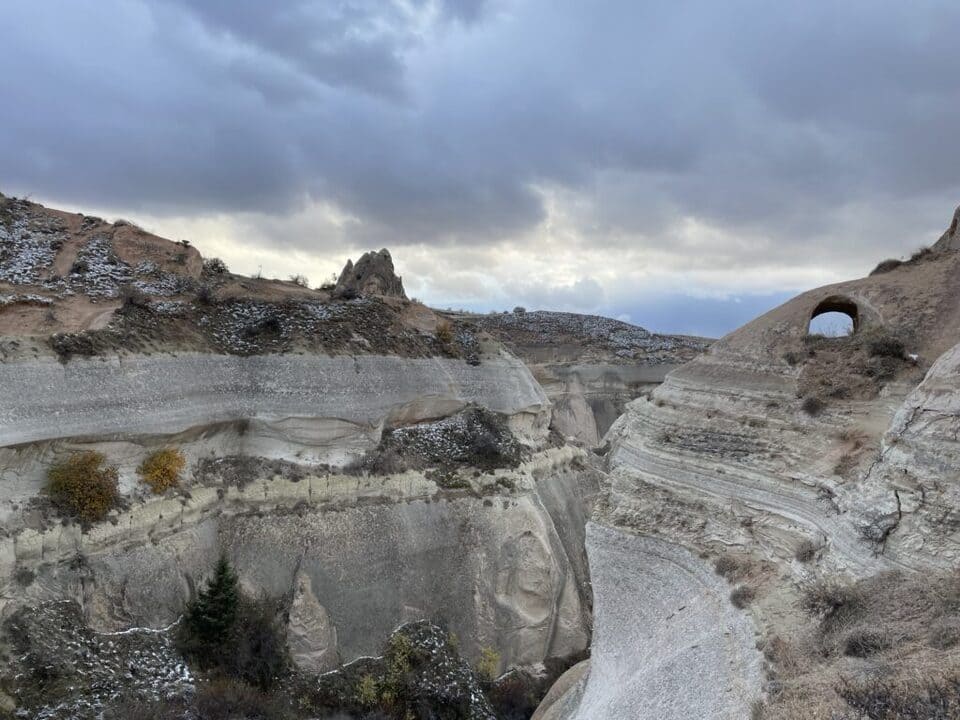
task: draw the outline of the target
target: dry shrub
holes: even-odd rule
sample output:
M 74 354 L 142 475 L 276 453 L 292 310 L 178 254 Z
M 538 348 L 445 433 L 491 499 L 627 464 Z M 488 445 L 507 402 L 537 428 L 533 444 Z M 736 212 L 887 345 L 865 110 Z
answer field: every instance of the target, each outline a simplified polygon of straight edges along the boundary
M 792 644 L 779 635 L 773 635 L 766 640 L 763 645 L 762 650 L 765 659 L 779 668 L 794 671 L 798 668 L 798 660 L 799 652 L 797 648 Z
M 203 260 L 202 273 L 204 277 L 223 275 L 227 273 L 228 269 L 225 263 L 220 258 L 211 258 Z
M 445 345 L 450 344 L 453 340 L 454 336 L 452 324 L 446 320 L 441 320 L 437 325 L 435 331 L 435 335 L 438 341 Z
M 899 267 L 904 264 L 901 260 L 892 258 L 881 261 L 870 273 L 871 276 L 889 272 Z
M 52 466 L 48 472 L 47 491 L 55 505 L 62 514 L 76 517 L 85 522 L 95 522 L 103 519 L 119 500 L 118 473 L 116 466 L 105 466 L 106 457 L 102 454 L 94 451 L 74 453 L 65 461 Z
M 741 576 L 748 568 L 747 563 L 730 554 L 725 554 L 716 559 L 714 566 L 715 572 L 729 582 L 732 582 Z
M 490 647 L 485 647 L 481 649 L 481 655 L 476 665 L 477 672 L 481 679 L 491 682 L 497 677 L 501 659 L 500 654 L 494 649 Z
M 216 300 L 214 289 L 209 284 L 202 284 L 197 288 L 196 297 L 196 301 L 201 304 L 209 306 L 215 304 Z
M 798 546 L 795 551 L 795 558 L 800 562 L 805 563 L 810 562 L 816 557 L 817 551 L 817 547 L 815 543 L 808 539 L 804 539 Z
M 740 585 L 731 592 L 730 597 L 731 602 L 737 609 L 745 609 L 755 599 L 756 593 L 753 587 L 745 585 Z
M 166 448 L 151 453 L 138 468 L 138 472 L 145 483 L 149 485 L 155 494 L 161 494 L 171 488 L 178 486 L 186 461 L 183 453 L 174 448 Z
M 870 720 L 957 720 L 960 716 L 960 677 L 950 676 L 938 678 L 928 678 L 918 683 L 906 684 L 875 680 L 860 684 L 855 684 L 843 679 L 836 690 L 849 706 L 858 712 L 858 718 L 866 718 Z
M 890 648 L 894 642 L 887 632 L 864 627 L 858 627 L 848 633 L 844 640 L 843 647 L 843 652 L 845 656 L 864 658 Z
M 941 650 L 945 650 L 953 647 L 960 643 L 960 622 L 953 620 L 939 620 L 932 625 L 929 630 L 927 642 L 930 647 Z
M 150 302 L 146 294 L 139 288 L 132 284 L 126 284 L 119 288 L 119 297 L 122 302 L 122 311 L 128 311 L 135 308 L 142 309 L 149 308 Z
M 901 359 L 904 357 L 906 350 L 903 340 L 896 336 L 891 334 L 886 334 L 873 338 L 868 345 L 868 350 L 870 355 L 876 357 L 887 357 Z
M 857 587 L 845 585 L 830 581 L 820 581 L 808 587 L 803 596 L 802 601 L 803 608 L 810 614 L 821 620 L 821 628 L 825 630 L 831 627 L 842 624 L 864 609 L 867 600 Z
M 825 407 L 825 403 L 819 398 L 815 396 L 807 396 L 802 403 L 802 409 L 808 416 L 816 416 L 820 414 Z

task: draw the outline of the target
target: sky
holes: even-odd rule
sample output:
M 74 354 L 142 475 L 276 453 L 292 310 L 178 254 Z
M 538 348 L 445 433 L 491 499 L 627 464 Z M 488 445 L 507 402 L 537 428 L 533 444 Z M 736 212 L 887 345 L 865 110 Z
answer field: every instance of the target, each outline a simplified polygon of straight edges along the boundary
M 318 285 L 365 250 L 389 247 L 409 294 L 435 306 L 487 311 L 521 307 L 606 314 L 659 331 L 719 336 L 804 289 L 865 274 L 884 257 L 901 257 L 940 237 L 960 199 L 960 74 L 957 69 L 960 4 L 952 0 L 764 0 L 297 0 L 275 3 L 258 0 L 4 0 L 0 42 L 0 192 L 112 219 L 123 217 L 165 237 L 190 240 L 204 255 L 222 257 L 235 272 L 281 277 L 302 273 Z

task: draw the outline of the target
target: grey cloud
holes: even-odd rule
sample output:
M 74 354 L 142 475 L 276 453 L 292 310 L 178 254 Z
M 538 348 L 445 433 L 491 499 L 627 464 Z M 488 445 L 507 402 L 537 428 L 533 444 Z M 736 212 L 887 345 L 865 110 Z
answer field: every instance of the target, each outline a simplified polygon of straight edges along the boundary
M 539 188 L 554 189 L 582 242 L 601 247 L 638 244 L 657 251 L 694 252 L 674 234 L 679 221 L 688 217 L 726 232 L 726 245 L 698 251 L 694 261 L 728 266 L 825 260 L 838 251 L 852 264 L 861 253 L 888 254 L 915 242 L 910 234 L 944 220 L 960 192 L 960 145 L 952 138 L 960 104 L 954 56 L 960 9 L 936 0 L 901 5 L 817 0 L 806 3 L 599 0 L 594 3 L 493 0 L 410 2 L 300 0 L 278 6 L 253 0 L 104 1 L 94 10 L 65 1 L 49 4 L 14 0 L 0 31 L 5 89 L 0 115 L 4 191 L 34 191 L 67 201 L 181 214 L 224 211 L 284 216 L 313 201 L 331 203 L 359 221 L 349 229 L 354 244 L 487 244 L 521 237 L 548 217 Z M 324 250 L 343 242 L 336 233 L 269 238 L 269 242 Z

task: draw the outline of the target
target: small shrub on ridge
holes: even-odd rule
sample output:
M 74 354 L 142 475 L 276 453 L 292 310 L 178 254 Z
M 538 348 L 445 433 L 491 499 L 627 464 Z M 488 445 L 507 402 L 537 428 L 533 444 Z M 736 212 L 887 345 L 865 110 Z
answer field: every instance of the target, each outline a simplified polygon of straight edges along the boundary
M 62 514 L 77 517 L 86 522 L 95 522 L 103 519 L 117 503 L 119 497 L 117 468 L 113 466 L 105 466 L 106 457 L 101 453 L 90 450 L 73 454 L 65 461 L 52 466 L 48 472 L 48 481 L 47 490 L 54 504 Z
M 138 472 L 145 483 L 147 483 L 155 494 L 163 494 L 167 489 L 178 486 L 186 463 L 183 453 L 174 448 L 166 448 L 151 453 L 138 468 Z

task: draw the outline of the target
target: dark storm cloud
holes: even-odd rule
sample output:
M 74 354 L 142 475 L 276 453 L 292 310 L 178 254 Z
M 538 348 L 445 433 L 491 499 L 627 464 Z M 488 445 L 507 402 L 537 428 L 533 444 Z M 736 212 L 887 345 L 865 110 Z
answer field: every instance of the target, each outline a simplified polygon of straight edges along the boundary
M 352 232 L 358 243 L 482 244 L 522 236 L 549 216 L 548 198 L 561 198 L 576 241 L 598 248 L 643 243 L 654 249 L 685 247 L 675 228 L 687 217 L 745 240 L 699 250 L 704 263 L 785 262 L 835 250 L 839 236 L 874 256 L 903 247 L 902 236 L 945 221 L 960 191 L 960 144 L 953 139 L 960 102 L 955 50 L 960 8 L 949 2 L 758 2 L 597 0 L 588 4 L 542 0 L 303 0 L 280 4 L 246 0 L 108 0 L 94 4 L 11 1 L 0 29 L 0 57 L 3 61 L 0 149 L 3 188 L 79 203 L 175 214 L 248 211 L 281 216 L 312 202 L 329 203 L 358 221 Z M 324 237 L 282 237 L 270 241 L 323 249 Z

